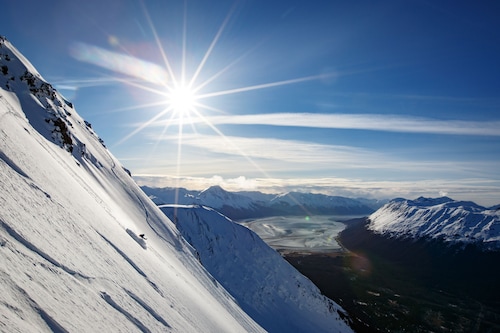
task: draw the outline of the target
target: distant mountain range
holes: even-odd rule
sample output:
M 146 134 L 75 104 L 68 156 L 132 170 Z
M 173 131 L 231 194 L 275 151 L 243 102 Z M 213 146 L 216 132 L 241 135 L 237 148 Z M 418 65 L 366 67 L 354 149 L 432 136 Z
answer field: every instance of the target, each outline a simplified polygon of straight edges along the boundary
M 168 204 L 201 205 L 210 207 L 235 220 L 257 217 L 324 214 L 339 215 L 369 215 L 367 229 L 374 233 L 394 238 L 407 239 L 428 239 L 444 241 L 450 244 L 481 244 L 483 248 L 493 249 L 500 248 L 500 206 L 486 208 L 469 201 L 458 201 L 447 197 L 433 198 L 420 198 L 413 200 L 399 198 L 389 201 L 385 201 L 357 198 L 357 199 L 319 194 L 292 192 L 281 194 L 267 194 L 259 192 L 229 192 L 218 186 L 213 186 L 201 191 L 194 191 L 181 188 L 155 188 L 143 186 L 143 190 L 157 205 Z
M 415 200 L 394 199 L 369 216 L 368 229 L 376 233 L 391 237 L 402 238 L 441 240 L 450 244 L 478 244 L 489 249 L 500 249 L 500 207 L 485 208 L 469 201 L 457 201 L 447 197 L 433 198 L 421 197 Z
M 322 194 L 291 192 L 280 194 L 269 194 L 253 191 L 229 192 L 218 186 L 213 186 L 201 191 L 188 190 L 184 188 L 157 188 L 142 186 L 143 191 L 157 204 L 180 204 L 189 205 L 193 204 L 211 207 L 231 218 L 236 220 L 249 218 L 273 216 L 308 215 L 369 215 L 388 201 L 367 199 L 358 198 L 356 199 L 338 196 L 330 196 Z

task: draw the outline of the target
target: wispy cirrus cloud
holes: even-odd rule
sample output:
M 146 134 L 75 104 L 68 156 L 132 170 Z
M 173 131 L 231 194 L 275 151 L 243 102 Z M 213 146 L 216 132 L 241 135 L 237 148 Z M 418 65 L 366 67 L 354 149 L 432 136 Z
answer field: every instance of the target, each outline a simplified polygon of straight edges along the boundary
M 379 114 L 328 114 L 306 113 L 267 113 L 263 114 L 231 115 L 222 115 L 206 117 L 204 120 L 200 119 L 192 119 L 192 121 L 200 123 L 207 121 L 214 125 L 262 125 L 296 127 L 324 128 L 339 129 L 351 129 L 411 133 L 421 133 L 453 135 L 496 136 L 500 136 L 500 120 L 490 121 L 442 120 L 421 117 Z
M 497 168 L 493 162 L 445 160 L 409 160 L 390 153 L 352 146 L 322 144 L 298 140 L 288 140 L 272 138 L 252 138 L 232 136 L 206 135 L 199 134 L 185 134 L 182 139 L 182 144 L 184 148 L 192 147 L 213 157 L 208 163 L 213 164 L 219 159 L 232 161 L 229 166 L 219 165 L 219 171 L 236 170 L 248 170 L 249 160 L 262 169 L 268 171 L 294 171 L 306 170 L 310 173 L 328 170 L 369 170 L 373 173 L 377 171 L 385 173 L 389 172 L 406 173 L 408 177 L 414 173 L 438 173 L 459 175 L 463 176 L 468 175 L 489 175 Z M 190 156 L 186 155 L 182 158 L 186 168 L 190 167 L 190 161 L 198 170 L 204 167 L 196 162 L 200 155 Z M 160 138 L 152 134 L 150 139 L 175 142 L 179 139 L 174 135 L 165 135 Z M 216 159 L 214 155 L 220 156 Z
M 196 147 L 208 152 L 229 155 L 243 155 L 252 159 L 279 161 L 290 163 L 301 163 L 319 165 L 325 163 L 332 163 L 341 164 L 348 163 L 352 165 L 354 161 L 383 160 L 383 155 L 366 149 L 348 146 L 319 144 L 298 140 L 287 140 L 272 138 L 252 138 L 233 136 L 205 135 L 199 134 L 184 134 L 182 138 L 182 145 L 187 146 Z M 178 136 L 169 135 L 160 139 L 174 142 Z M 151 136 L 157 141 L 158 137 Z
M 158 84 L 165 84 L 169 78 L 167 71 L 162 67 L 154 63 L 137 58 L 130 55 L 111 51 L 97 46 L 79 42 L 76 42 L 71 45 L 70 51 L 73 57 L 78 60 L 102 67 L 114 72 L 141 79 L 147 82 Z

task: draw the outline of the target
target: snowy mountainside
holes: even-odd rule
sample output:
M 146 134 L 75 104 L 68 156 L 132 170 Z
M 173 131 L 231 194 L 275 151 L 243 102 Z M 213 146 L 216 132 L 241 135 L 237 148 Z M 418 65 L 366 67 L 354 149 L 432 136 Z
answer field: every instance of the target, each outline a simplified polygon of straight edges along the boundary
M 244 312 L 224 288 L 214 286 L 214 279 L 199 263 L 194 254 L 194 250 L 182 237 L 172 223 L 141 190 L 105 147 L 90 125 L 79 116 L 73 106 L 49 85 L 13 45 L 2 36 L 0 40 L 0 188 L 0 332 L 264 332 L 262 328 Z M 146 233 L 147 241 L 139 237 Z
M 271 200 L 275 197 L 275 194 L 264 193 L 257 191 L 239 191 L 235 193 L 242 195 L 251 199 L 255 202 L 267 202 Z
M 254 207 L 261 202 L 268 201 L 275 196 L 257 192 L 230 192 L 225 190 L 221 187 L 216 185 L 205 189 L 201 191 L 189 190 L 182 188 L 159 188 L 144 186 L 140 186 L 143 190 L 157 205 L 166 204 L 175 204 L 188 205 L 195 204 L 208 206 L 214 208 L 219 209 L 225 206 L 229 206 L 238 209 L 258 209 Z
M 235 297 L 238 304 L 269 332 L 340 332 L 351 331 L 343 320 L 345 314 L 341 307 L 321 294 L 318 288 L 308 279 L 303 276 L 251 230 L 232 221 L 225 216 L 211 208 L 197 205 L 161 205 L 160 209 L 175 223 L 182 234 L 197 251 L 201 262 L 214 277 Z
M 320 214 L 343 215 L 355 215 L 370 214 L 386 202 L 366 199 L 353 199 L 344 197 L 319 194 L 292 192 L 278 195 L 261 193 L 256 191 L 250 192 L 243 191 L 239 192 L 229 192 L 218 186 L 212 186 L 200 192 L 187 190 L 182 188 L 154 188 L 146 186 L 142 186 L 143 191 L 157 204 L 193 204 L 209 206 L 234 219 L 241 219 L 253 217 L 288 215 L 303 215 Z
M 236 209 L 252 207 L 253 203 L 252 199 L 246 196 L 235 193 L 228 192 L 219 186 L 212 186 L 202 191 L 197 195 L 197 199 L 205 205 L 210 207 L 219 208 L 225 205 L 232 207 Z
M 368 217 L 370 221 L 368 228 L 376 233 L 385 234 L 396 237 L 409 238 L 421 238 L 440 239 L 452 243 L 478 243 L 488 248 L 500 248 L 500 211 L 483 207 L 468 201 L 456 201 L 448 197 L 434 198 L 425 198 L 421 197 L 415 200 L 394 199 Z

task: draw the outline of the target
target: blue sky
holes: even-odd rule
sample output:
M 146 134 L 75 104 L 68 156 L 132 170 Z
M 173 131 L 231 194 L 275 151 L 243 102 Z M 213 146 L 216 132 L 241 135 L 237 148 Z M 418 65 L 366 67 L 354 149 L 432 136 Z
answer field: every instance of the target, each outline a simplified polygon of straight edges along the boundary
M 445 195 L 489 205 L 500 203 L 500 5 L 497 1 L 242 1 L 154 1 L 124 0 L 72 2 L 71 1 L 13 1 L 3 6 L 0 30 L 34 65 L 43 76 L 73 102 L 78 112 L 91 123 L 111 151 L 133 173 L 140 184 L 163 186 L 182 186 L 194 190 L 218 183 L 229 190 L 252 189 L 270 192 L 301 190 L 338 195 L 383 198 Z M 183 85 L 199 89 L 193 93 L 194 109 L 189 106 L 183 112 L 171 107 L 174 87 Z

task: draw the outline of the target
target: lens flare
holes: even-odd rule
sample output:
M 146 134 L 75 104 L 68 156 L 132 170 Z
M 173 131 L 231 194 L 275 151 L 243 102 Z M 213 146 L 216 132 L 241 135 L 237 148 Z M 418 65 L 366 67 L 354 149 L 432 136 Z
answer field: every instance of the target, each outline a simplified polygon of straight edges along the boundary
M 155 84 L 166 84 L 168 75 L 166 71 L 161 66 L 132 56 L 104 49 L 100 47 L 79 42 L 71 44 L 70 52 L 75 59 L 108 69 L 117 73 L 119 73 Z

